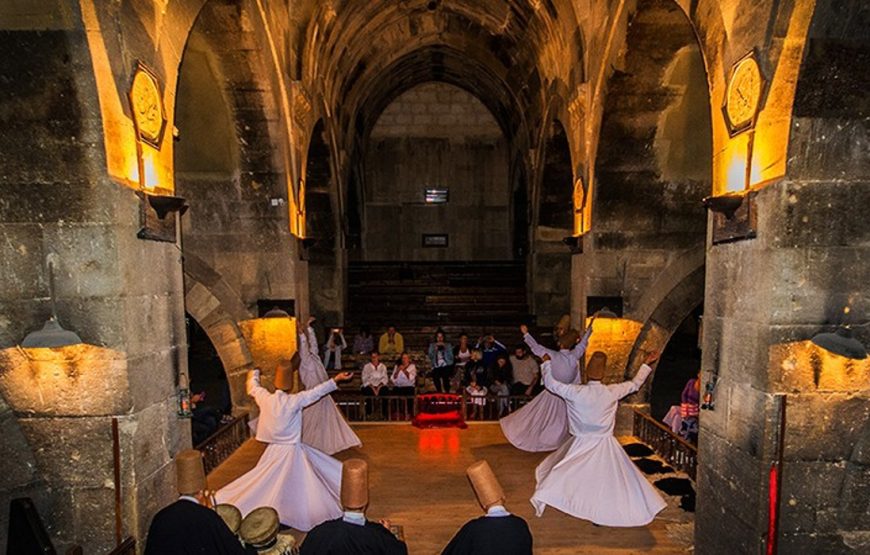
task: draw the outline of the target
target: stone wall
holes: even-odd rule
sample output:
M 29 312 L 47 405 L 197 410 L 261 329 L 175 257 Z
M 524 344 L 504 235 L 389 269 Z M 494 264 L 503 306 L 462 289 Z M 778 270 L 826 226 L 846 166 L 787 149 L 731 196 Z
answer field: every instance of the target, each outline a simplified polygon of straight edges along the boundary
M 86 552 L 106 552 L 114 545 L 111 419 L 117 417 L 120 424 L 121 474 L 125 533 L 142 538 L 153 512 L 173 496 L 172 456 L 190 441 L 188 422 L 175 417 L 174 376 L 186 364 L 180 251 L 175 244 L 138 240 L 140 202 L 132 190 L 108 180 L 99 107 L 88 44 L 76 13 L 52 31 L 0 31 L 0 94 L 4 131 L 0 136 L 0 263 L 5 278 L 0 289 L 0 391 L 5 400 L 3 414 L 4 430 L 12 428 L 13 436 L 4 436 L 4 458 L 32 464 L 32 475 L 6 460 L 0 503 L 0 544 L 6 544 L 8 499 L 21 494 L 32 495 L 58 551 L 73 543 L 83 545 Z M 16 347 L 28 332 L 40 328 L 51 313 L 46 262 L 50 254 L 54 262 L 58 316 L 63 326 L 76 331 L 87 345 L 51 352 Z
M 622 297 L 625 323 L 620 329 L 635 335 L 604 346 L 611 358 L 608 371 L 615 381 L 633 373 L 639 365 L 643 350 L 662 350 L 677 326 L 703 299 L 703 250 L 707 220 L 701 200 L 712 192 L 711 159 L 712 137 L 705 68 L 693 29 L 683 12 L 670 2 L 650 1 L 639 3 L 637 12 L 631 16 L 626 38 L 626 50 L 619 70 L 609 80 L 595 173 L 596 178 L 591 231 L 583 238 L 583 252 L 573 257 L 574 286 L 572 309 L 576 318 L 585 311 L 587 297 Z M 645 389 L 631 401 L 644 402 L 649 388 Z
M 401 95 L 384 111 L 373 130 L 366 154 L 366 199 L 362 257 L 367 260 L 503 260 L 512 258 L 512 235 L 507 150 L 506 142 L 495 120 L 482 103 L 470 94 L 452 85 L 433 83 L 419 86 Z M 427 205 L 423 202 L 425 188 L 449 188 L 449 203 L 441 205 Z M 423 233 L 448 233 L 450 242 L 448 248 L 422 248 Z
M 817 333 L 852 324 L 855 335 L 865 345 L 870 344 L 867 316 L 870 311 L 868 261 L 870 257 L 870 231 L 865 210 L 870 204 L 870 144 L 866 117 L 870 114 L 865 73 L 853 69 L 870 58 L 870 33 L 866 14 L 856 1 L 820 6 L 814 16 L 795 102 L 786 179 L 759 191 L 756 198 L 758 227 L 756 239 L 710 247 L 708 258 L 703 367 L 719 376 L 715 411 L 702 413 L 701 422 L 696 547 L 706 553 L 724 553 L 752 549 L 764 541 L 769 490 L 765 476 L 773 459 L 778 429 L 776 395 L 786 396 L 779 553 L 866 553 L 870 546 L 870 359 L 855 361 L 831 354 L 808 341 Z

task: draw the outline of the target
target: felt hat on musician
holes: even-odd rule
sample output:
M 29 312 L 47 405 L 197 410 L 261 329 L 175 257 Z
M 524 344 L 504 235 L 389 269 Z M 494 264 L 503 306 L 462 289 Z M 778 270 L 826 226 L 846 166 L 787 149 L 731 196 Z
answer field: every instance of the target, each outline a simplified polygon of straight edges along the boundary
M 240 511 L 236 506 L 229 504 L 223 503 L 215 506 L 215 510 L 231 531 L 236 535 L 238 534 L 242 520 L 242 516 Z
M 250 512 L 242 521 L 239 530 L 239 534 L 244 543 L 258 550 L 267 549 L 273 546 L 276 541 L 280 525 L 277 511 L 271 507 L 259 507 Z
M 368 469 L 367 463 L 363 460 L 359 459 L 349 459 L 343 463 L 342 468 L 341 488 L 340 497 L 342 507 L 346 510 L 357 511 L 361 511 L 365 509 L 369 502 Z
M 572 329 L 568 329 L 561 334 L 558 338 L 558 343 L 562 349 L 572 349 L 576 344 L 579 338 L 579 334 L 576 330 Z
M 192 495 L 197 493 L 206 489 L 206 480 L 203 463 L 202 453 L 194 449 L 189 449 L 179 452 L 175 459 L 176 465 L 177 489 L 181 495 Z
M 466 473 L 478 499 L 481 506 L 486 510 L 495 505 L 503 504 L 505 500 L 505 493 L 491 468 L 486 460 L 478 460 L 466 469 Z
M 607 357 L 605 353 L 600 351 L 595 351 L 590 357 L 586 366 L 586 375 L 588 380 L 599 381 L 604 378 L 607 364 Z
M 282 358 L 279 362 L 276 368 L 274 382 L 276 390 L 284 390 L 284 391 L 293 389 L 293 374 L 294 370 L 298 369 L 300 361 L 300 356 L 298 352 L 296 352 L 291 359 Z

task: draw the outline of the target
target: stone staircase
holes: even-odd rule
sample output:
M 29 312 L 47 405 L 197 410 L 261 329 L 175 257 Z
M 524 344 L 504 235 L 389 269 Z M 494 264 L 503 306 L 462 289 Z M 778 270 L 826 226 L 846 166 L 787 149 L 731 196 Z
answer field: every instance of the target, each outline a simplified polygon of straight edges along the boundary
M 534 325 L 534 318 L 530 315 L 526 295 L 526 268 L 520 261 L 471 263 L 459 262 L 417 263 L 357 262 L 350 264 L 348 272 L 348 309 L 346 319 L 346 339 L 350 343 L 361 326 L 367 326 L 377 340 L 389 325 L 394 325 L 403 336 L 406 348 L 416 365 L 420 376 L 428 374 L 430 365 L 425 352 L 437 329 L 444 330 L 448 342 L 455 345 L 461 332 L 468 334 L 472 348 L 481 335 L 492 334 L 509 348 L 521 341 L 519 325 L 523 323 Z M 369 358 L 349 354 L 343 357 L 343 368 L 357 372 L 357 378 L 342 389 L 359 389 L 358 372 Z M 384 362 L 391 371 L 395 360 L 385 358 Z M 422 378 L 419 384 L 425 388 Z

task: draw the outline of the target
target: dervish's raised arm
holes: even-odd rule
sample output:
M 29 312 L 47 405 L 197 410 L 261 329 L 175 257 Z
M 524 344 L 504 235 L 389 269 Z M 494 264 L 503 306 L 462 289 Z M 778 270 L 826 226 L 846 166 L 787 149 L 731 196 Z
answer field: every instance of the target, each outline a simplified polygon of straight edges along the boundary
M 521 333 L 523 334 L 524 340 L 529 347 L 532 353 L 539 357 L 543 357 L 544 355 L 548 355 L 552 356 L 556 351 L 541 346 L 528 331 L 528 327 L 523 324 L 520 328 Z
M 608 386 L 620 398 L 638 391 L 652 372 L 653 370 L 651 366 L 658 360 L 660 353 L 656 352 L 652 352 L 647 355 L 636 375 L 630 380 Z

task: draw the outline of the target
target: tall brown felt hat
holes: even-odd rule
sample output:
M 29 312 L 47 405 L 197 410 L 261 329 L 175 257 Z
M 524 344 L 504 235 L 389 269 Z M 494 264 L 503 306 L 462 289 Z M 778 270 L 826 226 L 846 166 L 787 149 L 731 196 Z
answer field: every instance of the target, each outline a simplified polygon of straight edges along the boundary
M 274 382 L 276 390 L 291 390 L 293 387 L 293 373 L 294 369 L 298 368 L 300 358 L 298 352 L 295 353 L 291 359 L 281 359 L 276 368 Z
M 466 473 L 471 483 L 480 504 L 485 510 L 494 505 L 503 503 L 505 499 L 505 494 L 494 473 L 486 460 L 478 460 L 466 469 Z
M 603 379 L 605 375 L 607 361 L 607 357 L 605 353 L 600 351 L 596 351 L 591 355 L 586 367 L 586 375 L 588 380 L 592 380 L 599 381 Z
M 241 511 L 236 506 L 229 504 L 218 504 L 215 508 L 215 510 L 225 523 L 227 526 L 234 534 L 238 534 L 242 519 Z
M 565 314 L 559 320 L 554 327 L 554 329 L 558 329 L 564 331 L 569 329 L 571 325 L 571 318 L 569 314 Z
M 176 466 L 177 488 L 179 493 L 183 495 L 190 495 L 206 489 L 206 481 L 203 463 L 202 454 L 200 451 L 193 449 L 187 449 L 179 453 L 176 457 Z
M 579 333 L 573 329 L 569 329 L 563 333 L 559 336 L 558 340 L 560 347 L 567 349 L 572 349 L 576 344 L 579 338 Z
M 359 459 L 349 459 L 343 463 L 342 469 L 341 488 L 340 494 L 342 507 L 348 510 L 359 510 L 363 509 L 368 505 L 369 499 L 368 476 L 368 467 L 366 461 Z
M 259 507 L 250 512 L 242 521 L 239 530 L 239 534 L 242 540 L 248 545 L 255 548 L 260 548 L 268 546 L 274 541 L 277 536 L 279 528 L 279 517 L 277 511 L 271 507 Z

